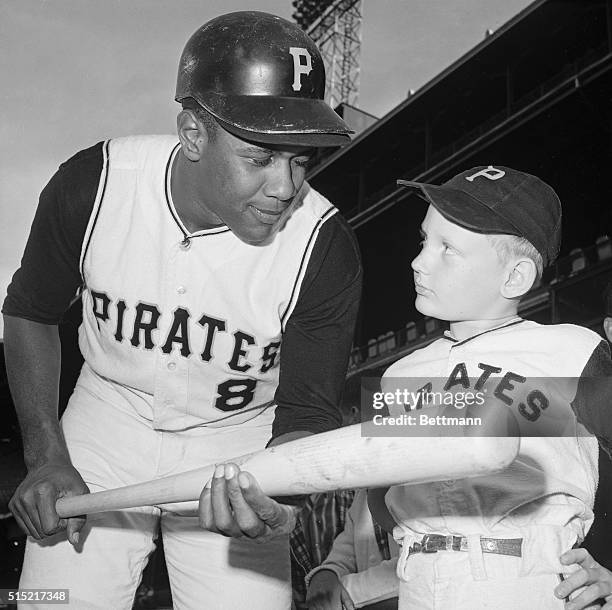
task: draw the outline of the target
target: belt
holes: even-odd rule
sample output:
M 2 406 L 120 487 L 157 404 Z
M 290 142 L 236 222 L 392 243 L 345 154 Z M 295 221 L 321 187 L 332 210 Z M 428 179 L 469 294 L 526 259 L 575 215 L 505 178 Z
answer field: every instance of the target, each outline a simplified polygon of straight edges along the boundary
M 447 536 L 438 534 L 426 534 L 420 542 L 415 542 L 409 549 L 409 555 L 416 553 L 435 553 L 439 551 L 468 551 L 468 539 L 465 537 L 451 535 Z M 522 538 L 508 539 L 484 538 L 480 538 L 480 543 L 482 552 L 521 557 Z

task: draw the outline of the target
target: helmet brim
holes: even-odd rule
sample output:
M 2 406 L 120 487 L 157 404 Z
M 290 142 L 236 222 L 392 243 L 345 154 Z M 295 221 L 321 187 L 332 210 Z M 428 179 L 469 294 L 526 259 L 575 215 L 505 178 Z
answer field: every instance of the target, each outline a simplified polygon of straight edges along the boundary
M 229 95 L 207 92 L 206 99 L 195 99 L 216 118 L 226 130 L 242 139 L 269 144 L 289 145 L 315 147 L 327 147 L 342 146 L 350 143 L 350 136 L 353 132 L 338 114 L 323 100 L 291 97 Z

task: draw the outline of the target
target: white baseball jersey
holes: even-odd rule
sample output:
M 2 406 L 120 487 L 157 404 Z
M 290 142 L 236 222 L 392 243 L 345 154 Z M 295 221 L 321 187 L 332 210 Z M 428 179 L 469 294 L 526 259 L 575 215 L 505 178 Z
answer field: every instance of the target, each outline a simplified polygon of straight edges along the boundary
M 13 278 L 3 309 L 6 314 L 55 325 L 79 286 L 82 290 L 83 314 L 79 343 L 85 362 L 82 374 L 97 395 L 112 403 L 125 402 L 159 430 L 180 430 L 199 425 L 232 426 L 256 416 L 273 398 L 277 402 L 274 435 L 297 429 L 319 432 L 337 426 L 340 418 L 337 406 L 344 380 L 359 297 L 361 271 L 355 239 L 334 206 L 305 183 L 280 222 L 273 237 L 264 245 L 246 245 L 225 225 L 190 233 L 181 221 L 172 202 L 170 179 L 172 160 L 180 148 L 175 136 L 143 136 L 114 139 L 82 151 L 63 165 L 43 192 L 21 266 Z M 283 372 L 279 380 L 281 343 Z
M 500 474 L 428 484 L 392 487 L 386 497 L 387 505 L 398 525 L 393 533 L 406 548 L 427 533 L 467 536 L 474 535 L 497 538 L 523 538 L 523 562 L 533 562 L 533 570 L 558 572 L 558 555 L 585 536 L 593 520 L 592 510 L 598 477 L 598 442 L 576 419 L 572 406 L 579 415 L 585 399 L 580 396 L 579 379 L 598 369 L 597 359 L 609 359 L 609 352 L 603 349 L 601 337 L 587 329 L 571 325 L 543 326 L 531 321 L 516 319 L 499 328 L 493 329 L 459 342 L 448 335 L 394 363 L 385 373 L 382 387 L 389 390 L 401 377 L 404 384 L 412 378 L 418 378 L 417 390 L 423 386 L 423 380 L 430 380 L 432 391 L 445 389 L 479 390 L 487 385 L 514 414 L 522 431 L 526 431 L 542 417 L 551 416 L 553 420 L 571 422 L 571 431 L 563 436 L 549 438 L 522 436 L 518 460 Z M 552 539 L 559 541 L 560 552 L 550 546 L 545 542 Z M 534 391 L 539 392 L 537 401 L 526 399 Z
M 293 308 L 319 227 L 337 211 L 327 200 L 306 185 L 291 207 L 291 218 L 267 246 L 245 244 L 225 226 L 188 233 L 175 210 L 169 186 L 171 161 L 179 149 L 175 137 L 146 137 L 113 139 L 105 145 L 105 162 L 98 193 L 83 243 L 81 265 L 85 288 L 83 295 L 83 323 L 80 330 L 80 348 L 89 366 L 98 375 L 119 384 L 115 390 L 151 418 L 157 429 L 179 429 L 207 422 L 222 425 L 239 423 L 257 413 L 249 408 L 272 401 L 278 381 L 278 362 L 283 326 Z

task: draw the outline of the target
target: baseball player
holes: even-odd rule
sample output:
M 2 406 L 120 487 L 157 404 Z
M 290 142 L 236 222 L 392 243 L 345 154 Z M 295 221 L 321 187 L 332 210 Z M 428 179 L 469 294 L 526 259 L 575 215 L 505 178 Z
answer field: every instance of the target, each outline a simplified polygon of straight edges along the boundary
M 215 474 L 208 531 L 201 528 L 196 517 L 154 507 L 105 513 L 82 519 L 59 520 L 54 508 L 57 497 L 117 487 L 195 468 L 339 426 L 339 403 L 360 293 L 361 271 L 355 238 L 332 204 L 303 181 L 312 148 L 348 143 L 349 128 L 324 101 L 324 65 L 316 45 L 296 25 L 264 12 L 237 12 L 215 18 L 196 31 L 184 49 L 179 66 L 176 95 L 183 108 L 177 119 L 178 135 L 115 138 L 83 150 L 62 165 L 42 193 L 20 269 L 15 273 L 4 304 L 7 369 L 22 429 L 28 475 L 13 497 L 10 508 L 28 536 L 21 588 L 68 588 L 74 608 L 131 608 L 136 588 L 159 529 L 163 538 L 175 608 L 284 610 L 290 606 L 288 537 L 294 509 L 262 494 L 246 474 L 237 477 L 234 468 L 220 466 Z M 61 424 L 57 420 L 59 357 L 57 323 L 78 292 L 84 307 L 78 342 L 85 362 Z
M 450 331 L 442 338 L 396 362 L 384 373 L 383 388 L 391 389 L 400 382 L 429 393 L 433 401 L 399 405 L 400 411 L 423 409 L 414 413 L 440 412 L 435 396 L 482 393 L 484 403 L 502 405 L 514 415 L 521 437 L 519 458 L 500 474 L 411 486 L 400 486 L 370 494 L 375 519 L 393 526 L 394 537 L 402 546 L 398 567 L 401 610 L 451 608 L 458 610 L 493 608 L 497 610 L 532 608 L 545 609 L 562 608 L 565 603 L 552 594 L 566 568 L 558 561 L 561 553 L 583 539 L 594 519 L 592 510 L 597 482 L 598 440 L 584 429 L 595 430 L 608 452 L 612 446 L 608 396 L 589 383 L 591 376 L 608 382 L 612 373 L 609 346 L 595 332 L 569 324 L 544 326 L 517 316 L 518 302 L 558 253 L 561 234 L 561 203 L 552 188 L 536 177 L 510 168 L 489 165 L 462 172 L 441 186 L 399 181 L 430 205 L 421 228 L 422 250 L 412 263 L 416 292 L 416 307 L 422 314 L 450 321 Z M 443 419 L 424 417 L 433 434 L 445 434 Z

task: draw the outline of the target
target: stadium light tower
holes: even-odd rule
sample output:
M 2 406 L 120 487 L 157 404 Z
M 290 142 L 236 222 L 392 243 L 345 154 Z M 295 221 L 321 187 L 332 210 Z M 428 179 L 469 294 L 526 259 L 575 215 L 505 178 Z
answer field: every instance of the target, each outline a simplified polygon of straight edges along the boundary
M 335 109 L 341 102 L 356 106 L 358 101 L 360 68 L 359 61 L 361 42 L 362 0 L 294 0 L 292 4 L 295 10 L 292 16 L 298 25 L 308 33 L 318 45 L 325 63 L 327 75 L 326 98 L 329 104 Z

